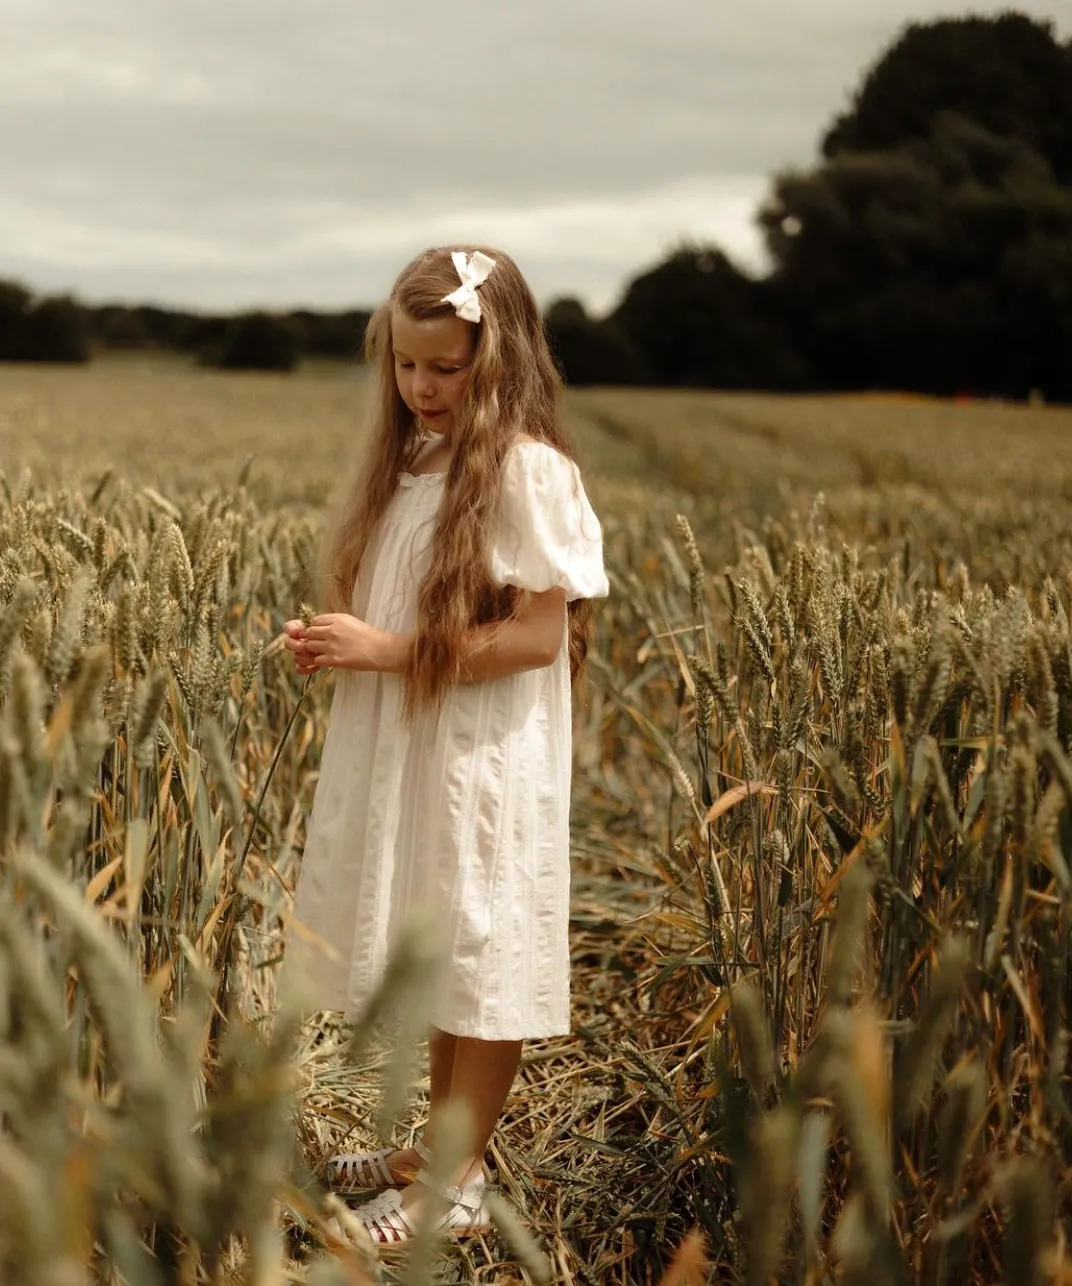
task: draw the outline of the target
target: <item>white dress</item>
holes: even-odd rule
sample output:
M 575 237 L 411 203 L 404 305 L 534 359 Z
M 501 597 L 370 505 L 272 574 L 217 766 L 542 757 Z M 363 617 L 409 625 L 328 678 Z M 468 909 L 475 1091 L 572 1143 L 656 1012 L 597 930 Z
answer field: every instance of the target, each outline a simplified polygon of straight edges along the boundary
M 396 934 L 413 909 L 431 910 L 444 931 L 445 960 L 429 1018 L 437 1028 L 456 1035 L 499 1040 L 545 1037 L 569 1032 L 569 811 L 571 768 L 571 707 L 568 650 L 565 641 L 552 665 L 487 682 L 450 687 L 438 720 L 422 712 L 409 722 L 402 715 L 403 683 L 397 675 L 339 671 L 295 902 L 294 917 L 333 950 L 300 952 L 310 999 L 321 1009 L 358 1012 L 381 976 Z M 511 448 L 504 463 L 497 526 L 488 552 L 492 581 L 540 593 L 559 586 L 570 600 L 607 594 L 599 526 L 574 463 L 546 444 L 522 441 Z M 389 632 L 410 632 L 415 625 L 418 588 L 428 565 L 433 528 L 446 474 L 403 475 L 354 591 L 354 614 Z

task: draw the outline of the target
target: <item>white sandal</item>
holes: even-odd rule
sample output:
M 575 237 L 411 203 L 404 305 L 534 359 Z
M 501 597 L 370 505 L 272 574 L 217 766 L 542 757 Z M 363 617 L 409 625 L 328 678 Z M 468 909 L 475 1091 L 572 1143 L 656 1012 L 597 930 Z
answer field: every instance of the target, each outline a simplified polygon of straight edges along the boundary
M 459 1238 L 487 1231 L 491 1222 L 485 1200 L 486 1182 L 484 1176 L 463 1187 L 439 1187 L 426 1170 L 421 1169 L 415 1177 L 417 1181 L 437 1192 L 450 1203 L 448 1210 L 434 1224 L 435 1231 L 449 1231 Z M 398 1189 L 390 1189 L 355 1209 L 354 1213 L 363 1223 L 371 1238 L 381 1249 L 400 1246 L 412 1239 L 420 1227 L 420 1219 L 415 1219 L 401 1206 L 402 1194 Z
M 340 1154 L 331 1157 L 327 1163 L 335 1191 L 342 1193 L 352 1193 L 393 1188 L 406 1182 L 393 1175 L 387 1164 L 387 1158 L 395 1152 L 405 1149 L 390 1147 L 370 1153 Z M 431 1162 L 431 1153 L 420 1139 L 415 1139 L 411 1147 L 427 1165 Z

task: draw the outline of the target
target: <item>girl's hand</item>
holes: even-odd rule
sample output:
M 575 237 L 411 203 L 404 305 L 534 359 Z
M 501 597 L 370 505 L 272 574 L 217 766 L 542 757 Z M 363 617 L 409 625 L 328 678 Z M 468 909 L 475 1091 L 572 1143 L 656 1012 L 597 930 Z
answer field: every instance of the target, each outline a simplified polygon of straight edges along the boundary
M 312 656 L 317 667 L 343 668 L 358 671 L 398 671 L 401 667 L 404 636 L 392 634 L 378 629 L 351 615 L 342 613 L 316 615 L 310 627 L 303 627 L 306 651 Z
M 318 669 L 316 658 L 307 648 L 306 627 L 300 618 L 286 622 L 284 626 L 284 646 L 293 653 L 296 669 L 299 674 L 307 675 L 316 673 Z

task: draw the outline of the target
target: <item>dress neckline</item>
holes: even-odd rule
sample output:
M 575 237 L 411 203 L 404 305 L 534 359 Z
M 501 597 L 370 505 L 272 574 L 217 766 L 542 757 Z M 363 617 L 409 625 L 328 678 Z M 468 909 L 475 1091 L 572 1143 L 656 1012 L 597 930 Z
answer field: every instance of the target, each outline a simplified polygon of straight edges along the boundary
M 416 473 L 412 472 L 412 468 L 402 472 L 400 477 L 418 480 L 428 477 L 444 477 L 449 470 L 449 462 L 448 469 L 427 471 Z M 421 445 L 412 461 L 412 465 L 417 464 L 423 456 L 430 454 L 429 448 L 434 450 L 437 445 L 433 436 L 428 436 Z
M 436 471 L 430 471 L 419 474 L 414 474 L 408 471 L 403 471 L 399 476 L 400 482 L 404 485 L 409 485 L 422 484 L 430 480 L 444 479 L 447 475 L 448 470 L 438 470 Z
M 399 475 L 400 484 L 408 486 L 423 483 L 429 479 L 442 479 L 447 476 L 449 469 L 422 472 L 416 474 L 408 470 L 402 471 Z M 511 444 L 508 453 L 518 448 L 531 446 L 542 447 L 549 445 L 535 440 L 527 439 L 522 439 Z M 418 453 L 417 459 L 419 459 L 421 453 Z

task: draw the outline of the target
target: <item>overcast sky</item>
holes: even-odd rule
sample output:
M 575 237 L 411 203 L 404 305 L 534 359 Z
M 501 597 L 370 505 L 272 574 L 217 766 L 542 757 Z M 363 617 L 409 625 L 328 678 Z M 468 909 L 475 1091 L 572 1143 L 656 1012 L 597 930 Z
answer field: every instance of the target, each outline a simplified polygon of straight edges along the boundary
M 763 263 L 753 217 L 774 170 L 812 162 L 822 128 L 846 104 L 863 71 L 908 20 L 962 12 L 937 0 L 283 0 L 0 0 L 0 275 L 17 276 L 36 288 L 71 288 L 90 300 L 123 299 L 222 309 L 263 304 L 335 307 L 377 301 L 407 258 L 427 245 L 465 238 L 499 244 L 517 257 L 542 302 L 569 293 L 606 308 L 629 276 L 684 239 L 715 240 L 747 267 Z M 1017 5 L 1072 31 L 1072 0 Z M 971 11 L 997 13 L 1009 3 L 975 0 Z

